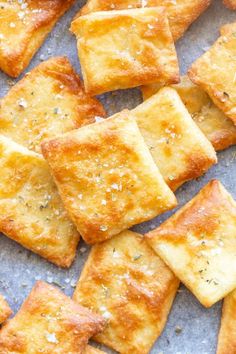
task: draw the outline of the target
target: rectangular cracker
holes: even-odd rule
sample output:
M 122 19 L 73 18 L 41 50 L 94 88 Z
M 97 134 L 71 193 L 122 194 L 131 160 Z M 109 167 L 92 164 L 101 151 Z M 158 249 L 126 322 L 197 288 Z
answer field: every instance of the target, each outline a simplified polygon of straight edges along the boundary
M 194 121 L 210 141 L 216 151 L 225 149 L 236 143 L 236 128 L 233 123 L 213 102 L 207 93 L 200 87 L 192 83 L 188 76 L 182 76 L 179 84 L 170 86 L 176 90 L 192 117 Z M 144 100 L 150 97 L 160 90 L 160 85 L 148 85 L 141 88 Z
M 1 324 L 7 320 L 12 313 L 12 311 L 8 304 L 2 295 L 0 293 L 0 324 Z
M 13 77 L 19 76 L 21 72 L 25 70 L 34 55 L 37 51 L 60 17 L 71 7 L 75 0 L 52 0 L 48 1 L 42 0 L 25 0 L 19 1 L 15 0 L 11 1 L 7 0 L 0 0 L 0 7 L 0 70 L 2 70 L 9 75 Z
M 0 333 L 0 352 L 10 354 L 25 353 L 29 354 L 40 353 L 51 354 L 55 353 L 60 354 L 82 354 L 90 337 L 96 334 L 102 330 L 104 326 L 104 321 L 101 316 L 96 315 L 89 310 L 77 304 L 59 290 L 52 286 L 40 281 L 36 283 L 31 292 L 14 318 L 6 323 L 3 327 Z
M 70 220 L 64 208 L 55 184 L 50 174 L 48 166 L 42 156 L 33 152 L 3 136 L 0 136 L 0 167 L 1 171 L 0 180 L 0 231 L 9 237 L 27 248 L 59 266 L 65 267 L 69 267 L 74 259 L 79 238 L 78 234 L 75 227 Z
M 166 8 L 169 21 L 170 27 L 174 40 L 177 41 L 184 33 L 188 28 L 207 8 L 210 4 L 212 0 L 175 0 L 177 1 L 169 0 L 120 0 L 116 1 L 112 0 L 88 0 L 84 7 L 80 11 L 77 16 L 81 16 L 92 12 L 99 11 L 119 10 L 126 9 L 148 7 L 153 7 L 162 6 Z
M 203 90 L 207 92 L 215 104 L 220 109 L 236 124 L 236 73 L 236 63 L 234 59 L 236 52 L 236 38 L 235 34 L 236 28 L 236 23 L 224 27 L 221 31 L 221 35 L 211 48 L 198 59 L 194 62 L 188 72 L 190 79 L 196 84 L 200 86 Z
M 172 190 L 176 190 L 180 185 L 187 181 L 198 177 L 205 173 L 217 160 L 215 150 L 208 140 L 193 121 L 191 117 L 176 91 L 172 88 L 164 87 L 156 94 L 131 111 L 135 117 L 140 130 L 153 158 L 166 182 Z
M 236 228 L 236 203 L 219 181 L 213 180 L 206 185 L 196 196 L 176 213 L 155 230 L 147 234 L 147 240 L 152 247 L 177 276 L 193 293 L 204 306 L 209 307 L 224 297 L 236 287 L 236 240 L 235 236 Z
M 176 198 L 168 187 L 155 164 L 139 130 L 134 118 L 130 112 L 124 111 L 99 123 L 86 126 L 57 138 L 43 143 L 42 151 L 50 166 L 56 183 L 65 206 L 80 233 L 86 242 L 91 244 L 103 241 L 134 225 L 151 219 L 157 215 L 176 206 Z
M 225 6 L 232 10 L 236 10 L 236 0 L 224 0 L 223 2 Z
M 84 16 L 79 17 L 72 22 L 71 29 L 77 38 L 78 50 L 84 81 L 86 91 L 92 95 L 99 94 L 109 91 L 134 87 L 154 82 L 175 83 L 179 81 L 179 72 L 178 61 L 172 36 L 166 14 L 165 8 L 161 7 L 126 10 L 108 11 L 95 12 Z
M 82 272 L 73 297 L 74 300 L 100 314 L 107 320 L 107 324 L 103 332 L 95 337 L 97 341 L 104 344 L 121 353 L 132 354 L 148 354 L 152 346 L 161 333 L 164 327 L 179 284 L 179 281 L 157 255 L 152 250 L 141 235 L 135 233 L 130 231 L 125 231 L 103 243 L 93 246 Z
M 236 352 L 236 290 L 235 290 L 227 296 L 224 300 L 224 302 L 222 312 L 221 325 L 218 338 L 217 354 L 235 354 Z
M 45 139 L 53 138 L 66 132 L 87 124 L 94 123 L 94 116 L 104 116 L 105 112 L 101 104 L 95 99 L 86 94 L 84 90 L 83 84 L 66 57 L 54 57 L 40 64 L 25 76 L 21 81 L 16 84 L 0 102 L 0 133 L 12 139 L 16 142 L 27 147 L 29 149 L 41 153 L 40 143 Z

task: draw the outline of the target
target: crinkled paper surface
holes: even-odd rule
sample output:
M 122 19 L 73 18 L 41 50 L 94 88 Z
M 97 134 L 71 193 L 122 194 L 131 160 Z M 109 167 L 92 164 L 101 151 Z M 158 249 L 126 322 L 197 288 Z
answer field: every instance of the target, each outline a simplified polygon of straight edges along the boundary
M 67 294 L 71 295 L 88 253 L 88 247 L 80 243 L 77 257 L 72 267 L 68 270 L 62 270 L 23 248 L 4 236 L 0 236 L 0 291 L 7 299 L 15 312 L 17 311 L 25 297 L 27 296 L 36 280 L 41 279 L 53 284 L 59 285 Z M 166 327 L 162 335 L 156 343 L 151 353 L 160 354 L 214 354 L 216 349 L 217 337 L 221 311 L 221 302 L 209 309 L 204 309 L 192 294 L 182 286 L 176 298 Z M 186 72 L 191 63 L 205 51 L 217 39 L 219 27 L 225 23 L 232 22 L 236 19 L 236 13 L 228 10 L 222 5 L 222 0 L 213 0 L 212 6 L 191 27 L 184 37 L 177 43 L 177 47 L 182 73 Z M 41 61 L 56 55 L 67 55 L 76 69 L 80 71 L 75 38 L 68 31 L 70 22 L 77 10 L 83 5 L 84 1 L 77 1 L 76 5 L 61 19 L 33 60 L 27 70 L 31 69 Z M 232 194 L 236 199 L 236 147 L 218 153 L 219 163 L 210 170 L 204 177 L 186 184 L 177 192 L 180 206 L 192 198 L 211 178 L 218 178 Z M 124 108 L 134 108 L 141 100 L 139 89 L 106 94 L 101 98 L 109 114 L 117 112 Z M 135 227 L 136 231 L 144 233 L 159 225 L 169 214 L 169 212 L 145 224 Z M 0 96 L 4 95 L 15 81 L 0 72 Z

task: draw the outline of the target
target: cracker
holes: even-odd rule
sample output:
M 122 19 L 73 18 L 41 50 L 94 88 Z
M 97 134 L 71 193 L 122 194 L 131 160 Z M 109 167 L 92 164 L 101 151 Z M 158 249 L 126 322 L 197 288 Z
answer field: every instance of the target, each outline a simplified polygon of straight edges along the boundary
M 0 352 L 11 354 L 23 353 L 32 354 L 36 353 L 55 354 L 63 354 L 67 353 L 74 354 L 82 354 L 90 337 L 96 334 L 102 330 L 104 326 L 104 321 L 101 316 L 96 315 L 89 310 L 77 304 L 59 290 L 48 284 L 40 281 L 36 283 L 31 292 L 14 318 L 6 323 L 3 327 L 0 333 Z
M 92 309 L 103 316 L 107 321 L 107 325 L 102 333 L 95 337 L 96 340 L 112 348 L 120 353 L 129 353 L 144 354 L 148 353 L 157 338 L 161 333 L 164 327 L 179 284 L 178 280 L 164 263 L 152 250 L 141 235 L 135 233 L 130 231 L 125 231 L 103 243 L 93 246 L 88 259 L 84 267 L 76 289 L 73 298 L 82 305 Z
M 174 39 L 176 41 L 181 37 L 191 24 L 193 22 L 199 17 L 201 13 L 205 11 L 210 4 L 212 0 L 178 0 L 174 1 L 170 0 L 148 0 L 144 1 L 140 0 L 119 0 L 114 2 L 114 0 L 88 0 L 85 6 L 79 12 L 78 16 L 85 15 L 92 12 L 99 11 L 103 11 L 116 10 L 145 7 L 153 7 L 162 6 L 166 7 L 168 17 L 171 31 Z
M 12 311 L 8 304 L 2 295 L 0 293 L 0 324 L 1 324 L 7 320 L 8 318 L 12 313 Z
M 85 241 L 91 244 L 103 241 L 134 225 L 151 219 L 157 215 L 175 206 L 176 202 L 175 196 L 168 187 L 155 164 L 131 113 L 124 111 L 99 123 L 89 125 L 42 144 L 42 151 L 50 166 L 64 204 L 71 217 Z
M 214 147 L 216 151 L 225 149 L 232 145 L 236 144 L 236 128 L 231 120 L 219 109 L 216 106 L 212 101 L 207 93 L 202 90 L 199 86 L 193 84 L 187 76 L 183 76 L 179 84 L 170 86 L 177 91 L 179 95 L 193 119 L 198 126 L 210 141 Z M 141 88 L 145 100 L 160 90 L 160 85 L 148 85 Z
M 0 133 L 11 138 L 16 142 L 28 148 L 37 152 L 41 152 L 40 144 L 44 139 L 53 138 L 66 132 L 86 124 L 93 123 L 95 116 L 104 116 L 105 114 L 103 107 L 97 100 L 92 98 L 85 93 L 82 82 L 72 67 L 68 59 L 64 57 L 54 57 L 40 64 L 15 85 L 1 101 L 0 106 Z
M 236 128 L 233 123 L 212 101 L 208 94 L 202 90 L 199 86 L 195 85 L 191 82 L 187 76 L 184 76 L 180 84 L 174 86 L 192 117 L 195 122 L 202 131 L 210 141 L 214 147 L 216 151 L 222 150 L 227 148 L 232 145 L 236 144 Z
M 236 29 L 236 22 L 232 23 L 230 23 L 223 25 L 220 29 L 220 34 L 221 36 L 230 35 L 233 33 L 235 33 Z
M 206 185 L 194 198 L 158 228 L 147 235 L 147 239 L 149 243 L 157 253 L 179 278 L 193 293 L 204 306 L 209 307 L 224 297 L 236 287 L 236 240 L 235 236 L 236 226 L 236 203 L 218 180 L 213 180 Z
M 224 0 L 223 2 L 225 6 L 229 8 L 229 9 L 236 10 L 236 0 Z
M 235 354 L 236 352 L 236 290 L 235 290 L 227 296 L 224 300 L 224 302 L 222 312 L 221 325 L 218 338 L 217 354 Z
M 215 150 L 208 140 L 193 121 L 176 91 L 173 88 L 161 88 L 159 92 L 134 109 L 132 112 L 136 118 L 137 123 L 154 160 L 166 182 L 172 190 L 176 190 L 180 185 L 187 181 L 198 177 L 205 173 L 217 160 Z
M 59 266 L 67 267 L 70 266 L 75 256 L 76 248 L 79 240 L 79 236 L 75 227 L 70 220 L 64 208 L 55 184 L 50 174 L 48 166 L 42 156 L 33 152 L 3 136 L 0 136 L 0 167 L 1 171 L 0 180 L 0 232 L 11 238 L 27 248 Z
M 96 12 L 83 16 L 79 17 L 72 22 L 71 29 L 77 38 L 78 51 L 83 74 L 84 82 L 86 91 L 93 95 L 98 94 L 113 90 L 130 88 L 154 82 L 175 83 L 179 81 L 179 72 L 178 61 L 172 36 L 170 30 L 165 10 L 163 7 L 155 7 L 139 9 Z
M 154 84 L 145 85 L 140 87 L 142 94 L 143 100 L 146 100 L 158 92 L 163 86 L 163 85 L 156 83 L 152 83 Z M 171 85 L 171 87 L 175 87 L 179 85 L 177 84 L 173 84 L 175 85 Z M 183 77 L 179 78 L 182 79 L 182 78 Z
M 34 55 L 40 47 L 45 39 L 52 29 L 59 18 L 64 14 L 66 10 L 70 8 L 74 2 L 74 0 L 52 0 L 48 1 L 42 0 L 26 0 L 18 1 L 0 0 L 0 7 L 0 69 L 2 70 L 12 77 L 17 77 L 28 65 Z
M 220 109 L 236 124 L 236 107 L 235 109 L 236 101 L 236 63 L 234 59 L 236 52 L 236 38 L 235 34 L 236 26 L 236 22 L 223 28 L 221 35 L 211 48 L 198 59 L 191 67 L 188 72 L 190 79 L 196 84 L 200 86 L 203 90 L 207 92 L 215 104 Z

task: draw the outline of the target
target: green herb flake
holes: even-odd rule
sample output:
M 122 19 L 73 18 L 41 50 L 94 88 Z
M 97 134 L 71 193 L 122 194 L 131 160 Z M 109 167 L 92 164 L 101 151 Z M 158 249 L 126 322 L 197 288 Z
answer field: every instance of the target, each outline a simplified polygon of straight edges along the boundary
M 140 254 L 138 254 L 134 256 L 133 259 L 134 261 L 138 260 L 143 256 Z

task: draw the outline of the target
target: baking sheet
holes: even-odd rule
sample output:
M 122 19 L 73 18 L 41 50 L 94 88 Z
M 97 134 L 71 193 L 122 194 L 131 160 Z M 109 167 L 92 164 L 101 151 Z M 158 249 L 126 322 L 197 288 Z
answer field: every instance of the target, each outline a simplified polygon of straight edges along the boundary
M 89 248 L 81 242 L 76 259 L 72 267 L 68 270 L 62 270 L 15 243 L 4 236 L 0 236 L 0 293 L 4 294 L 15 312 L 19 309 L 22 302 L 29 293 L 35 281 L 41 279 L 53 284 L 58 284 L 68 296 L 72 294 L 81 270 L 88 254 Z M 196 299 L 183 285 L 177 295 L 166 327 L 162 335 L 156 343 L 151 353 L 160 354 L 211 354 L 215 353 L 221 310 L 221 302 L 209 309 L 204 309 Z M 190 64 L 206 50 L 218 36 L 218 30 L 221 25 L 236 19 L 236 12 L 230 11 L 223 7 L 220 0 L 213 0 L 212 6 L 191 27 L 184 37 L 177 43 L 177 47 L 182 73 L 185 73 Z M 80 71 L 79 62 L 77 56 L 75 39 L 68 31 L 70 22 L 77 10 L 83 5 L 85 1 L 77 1 L 76 5 L 69 11 L 57 25 L 31 63 L 27 71 L 37 65 L 40 61 L 56 55 L 67 55 L 79 73 Z M 236 148 L 234 147 L 218 154 L 219 161 L 218 165 L 214 167 L 202 178 L 184 185 L 177 193 L 180 207 L 194 196 L 210 179 L 215 178 L 220 179 L 236 199 Z M 132 108 L 141 102 L 141 96 L 138 89 L 119 91 L 100 96 L 108 113 L 112 114 L 124 108 Z M 147 223 L 138 226 L 133 229 L 139 232 L 144 233 L 157 226 L 172 213 L 167 213 Z M 15 81 L 0 72 L 0 96 L 4 95 Z M 113 353 L 107 349 L 107 353 Z

